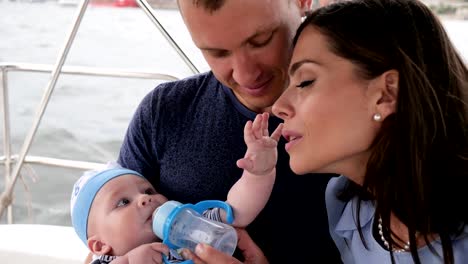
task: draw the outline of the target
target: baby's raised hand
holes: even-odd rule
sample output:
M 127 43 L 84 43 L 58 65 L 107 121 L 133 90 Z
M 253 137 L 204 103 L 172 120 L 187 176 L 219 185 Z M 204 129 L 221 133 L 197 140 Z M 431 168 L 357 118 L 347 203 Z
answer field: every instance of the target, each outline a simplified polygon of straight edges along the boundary
M 155 243 L 144 244 L 133 249 L 123 256 L 117 258 L 110 263 L 113 264 L 130 264 L 153 263 L 162 264 L 163 262 L 162 255 L 169 255 L 169 250 L 167 246 L 160 242 L 153 242 Z
M 247 150 L 245 156 L 237 161 L 237 166 L 255 175 L 264 175 L 269 173 L 274 169 L 277 162 L 277 144 L 281 136 L 282 124 L 277 127 L 270 137 L 269 135 L 268 124 L 269 113 L 264 113 L 262 114 L 258 114 L 253 122 L 249 120 L 244 127 L 244 139 L 247 146 Z

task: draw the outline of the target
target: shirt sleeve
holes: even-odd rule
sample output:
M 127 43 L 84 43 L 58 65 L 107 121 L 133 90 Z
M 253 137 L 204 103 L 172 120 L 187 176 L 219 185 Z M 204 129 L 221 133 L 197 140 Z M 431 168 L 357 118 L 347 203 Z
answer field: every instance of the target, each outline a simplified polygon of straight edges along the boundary
M 155 178 L 159 178 L 159 167 L 156 154 L 153 149 L 154 144 L 155 132 L 153 125 L 155 121 L 154 110 L 154 100 L 157 100 L 157 95 L 156 88 L 143 99 L 137 108 L 132 118 L 128 127 L 119 152 L 118 163 L 123 167 L 137 171 L 146 177 Z
M 93 257 L 93 261 L 89 264 L 108 264 L 112 262 L 113 260 L 117 258 L 117 256 L 112 256 L 106 255 L 98 256 L 94 255 Z
M 209 209 L 204 211 L 202 215 L 207 218 L 218 222 L 222 222 L 221 216 L 220 213 L 221 208 L 211 208 Z

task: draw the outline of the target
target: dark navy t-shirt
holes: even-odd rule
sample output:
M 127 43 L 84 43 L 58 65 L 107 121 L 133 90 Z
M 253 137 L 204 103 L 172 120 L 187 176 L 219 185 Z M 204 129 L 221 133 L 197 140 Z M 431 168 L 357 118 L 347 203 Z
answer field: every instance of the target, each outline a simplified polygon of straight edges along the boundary
M 183 203 L 195 203 L 208 199 L 226 200 L 229 189 L 240 177 L 243 171 L 236 166 L 236 161 L 244 156 L 246 149 L 243 137 L 243 129 L 247 121 L 255 118 L 256 114 L 240 104 L 230 89 L 222 85 L 210 72 L 173 82 L 163 83 L 150 92 L 139 105 L 130 124 L 121 149 L 118 162 L 124 167 L 138 171 L 152 182 L 157 190 L 171 200 L 176 200 Z M 339 254 L 329 235 L 324 192 L 328 181 L 333 175 L 319 174 L 295 175 L 290 169 L 288 156 L 284 149 L 284 139 L 280 139 L 278 150 L 277 178 L 269 202 L 257 218 L 246 229 L 265 254 L 271 263 L 290 263 L 292 259 L 297 263 L 340 263 Z M 269 121 L 271 133 L 282 120 L 272 116 Z

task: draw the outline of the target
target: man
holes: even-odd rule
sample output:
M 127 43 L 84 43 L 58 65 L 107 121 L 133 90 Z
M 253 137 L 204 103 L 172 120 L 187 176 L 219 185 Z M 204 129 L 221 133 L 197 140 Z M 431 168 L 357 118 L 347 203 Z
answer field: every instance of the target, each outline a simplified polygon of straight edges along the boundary
M 160 192 L 169 198 L 184 203 L 195 203 L 201 200 L 212 199 L 225 200 L 229 189 L 240 177 L 242 170 L 234 165 L 236 160 L 242 157 L 246 149 L 243 139 L 243 127 L 248 120 L 253 120 L 257 113 L 271 112 L 271 107 L 286 87 L 288 65 L 291 53 L 291 41 L 306 10 L 310 9 L 311 0 L 183 0 L 178 2 L 181 14 L 195 44 L 202 52 L 212 71 L 177 81 L 160 85 L 143 99 L 130 124 L 120 152 L 119 163 L 124 167 L 138 171 L 150 180 Z M 331 175 L 296 175 L 289 169 L 289 159 L 284 149 L 285 143 L 283 139 L 279 143 L 276 181 L 269 202 L 254 222 L 247 227 L 247 231 L 262 250 L 271 263 L 339 263 L 339 254 L 329 236 L 324 198 L 324 190 Z M 270 120 L 270 134 L 281 121 L 273 116 Z M 308 241 L 303 246 L 299 241 Z

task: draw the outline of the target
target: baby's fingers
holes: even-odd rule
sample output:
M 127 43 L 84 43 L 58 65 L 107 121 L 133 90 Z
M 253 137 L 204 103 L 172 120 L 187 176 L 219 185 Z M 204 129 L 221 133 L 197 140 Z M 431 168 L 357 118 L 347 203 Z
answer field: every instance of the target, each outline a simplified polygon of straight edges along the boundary
M 263 115 L 259 114 L 258 113 L 255 119 L 254 119 L 252 127 L 252 131 L 256 139 L 262 138 L 263 134 Z
M 262 114 L 262 136 L 267 136 L 265 137 L 269 136 L 268 125 L 269 114 L 266 112 Z
M 281 136 L 283 125 L 283 123 L 280 123 L 273 133 L 272 132 L 271 138 L 277 142 L 278 142 Z
M 154 242 L 150 244 L 152 250 L 156 251 L 160 253 L 164 253 L 162 254 L 167 255 L 169 254 L 169 250 L 168 246 L 160 242 Z
M 169 250 L 167 246 L 167 245 L 164 244 L 159 242 L 153 242 L 155 243 L 151 243 L 150 246 L 152 251 L 151 258 L 152 258 L 152 262 L 158 264 L 162 264 L 163 262 L 163 258 L 162 254 L 166 255 L 166 257 L 169 253 Z

